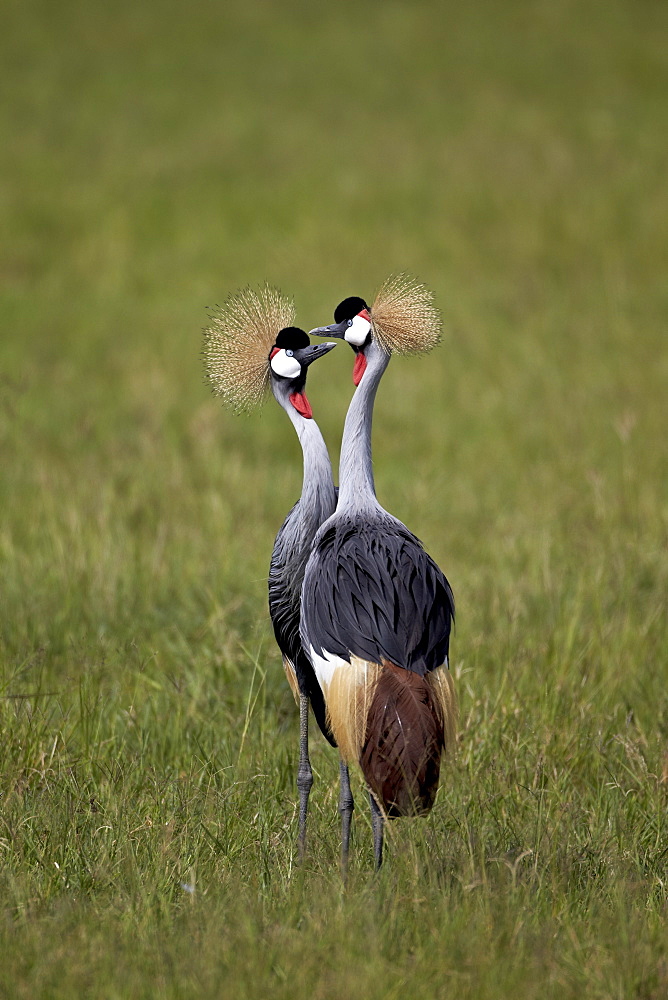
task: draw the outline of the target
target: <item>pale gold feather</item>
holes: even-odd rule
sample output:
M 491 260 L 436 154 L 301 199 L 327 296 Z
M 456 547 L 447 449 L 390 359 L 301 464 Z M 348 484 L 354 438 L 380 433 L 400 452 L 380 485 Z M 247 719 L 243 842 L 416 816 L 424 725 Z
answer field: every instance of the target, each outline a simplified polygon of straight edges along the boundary
M 375 338 L 388 353 L 408 354 L 428 352 L 436 346 L 440 340 L 442 323 L 440 314 L 433 301 L 433 294 L 425 285 L 408 275 L 400 274 L 389 277 L 379 289 L 370 312 Z
M 426 677 L 438 706 L 442 718 L 446 753 L 452 753 L 455 747 L 457 728 L 458 707 L 452 674 L 445 664 L 426 675 Z
M 299 705 L 299 691 L 295 668 L 291 660 L 287 656 L 283 656 L 283 664 L 287 680 L 293 695 L 295 702 Z
M 380 665 L 352 656 L 350 664 L 336 668 L 331 681 L 324 693 L 327 707 L 327 720 L 337 742 L 343 759 L 347 762 L 357 761 L 366 733 L 367 718 L 382 668 Z
M 280 330 L 294 324 L 295 313 L 293 302 L 274 288 L 266 285 L 257 291 L 246 288 L 232 295 L 223 306 L 212 314 L 210 324 L 204 331 L 203 357 L 207 377 L 215 394 L 220 395 L 225 403 L 238 411 L 248 411 L 260 403 L 269 380 L 269 353 Z

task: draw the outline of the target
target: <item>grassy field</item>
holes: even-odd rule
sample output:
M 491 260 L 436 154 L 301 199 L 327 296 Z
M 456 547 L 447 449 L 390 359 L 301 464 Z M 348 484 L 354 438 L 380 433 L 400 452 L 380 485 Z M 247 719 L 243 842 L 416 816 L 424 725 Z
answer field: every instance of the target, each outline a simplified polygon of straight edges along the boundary
M 7 0 L 0 37 L 0 306 L 0 797 L 0 996 L 11 998 L 399 998 L 659 998 L 668 997 L 668 451 L 665 438 L 668 386 L 668 6 L 652 0 L 359 1 L 259 3 L 157 0 L 108 4 Z M 206 308 L 240 286 L 269 280 L 294 296 L 302 325 L 324 324 L 344 294 L 367 295 L 397 269 L 417 274 L 434 289 L 445 320 L 444 344 L 428 359 L 395 359 L 379 391 L 373 440 L 379 500 L 419 535 L 451 579 L 459 610 L 452 659 L 461 705 L 460 744 L 429 820 L 393 824 L 384 871 L 373 877 L 370 822 L 359 780 L 350 882 L 344 893 L 338 873 L 337 759 L 316 734 L 308 861 L 296 865 L 297 717 L 267 620 L 266 575 L 274 534 L 300 490 L 300 454 L 289 423 L 273 402 L 251 418 L 236 418 L 209 396 L 199 358 Z M 350 392 L 351 353 L 341 347 L 311 372 L 309 396 L 335 459 Z

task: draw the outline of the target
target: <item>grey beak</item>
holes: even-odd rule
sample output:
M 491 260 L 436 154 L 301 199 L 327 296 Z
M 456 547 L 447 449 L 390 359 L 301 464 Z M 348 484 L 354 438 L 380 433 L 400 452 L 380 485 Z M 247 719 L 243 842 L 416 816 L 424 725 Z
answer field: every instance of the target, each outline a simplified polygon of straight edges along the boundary
M 309 331 L 309 336 L 332 336 L 344 339 L 346 330 L 348 329 L 348 324 L 346 320 L 341 323 L 320 327 Z
M 307 366 L 322 357 L 338 345 L 332 342 L 315 345 L 301 350 L 299 360 L 302 366 Z

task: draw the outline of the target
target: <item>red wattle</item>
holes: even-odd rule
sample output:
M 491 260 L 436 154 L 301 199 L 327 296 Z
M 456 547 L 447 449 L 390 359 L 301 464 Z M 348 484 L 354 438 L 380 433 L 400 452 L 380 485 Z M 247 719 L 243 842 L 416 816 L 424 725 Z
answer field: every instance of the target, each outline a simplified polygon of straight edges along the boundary
M 304 418 L 309 419 L 313 417 L 312 409 L 308 400 L 304 393 L 293 393 L 289 398 L 293 406 Z
M 359 352 L 356 356 L 353 371 L 353 382 L 355 386 L 358 386 L 367 367 L 367 361 L 363 352 Z

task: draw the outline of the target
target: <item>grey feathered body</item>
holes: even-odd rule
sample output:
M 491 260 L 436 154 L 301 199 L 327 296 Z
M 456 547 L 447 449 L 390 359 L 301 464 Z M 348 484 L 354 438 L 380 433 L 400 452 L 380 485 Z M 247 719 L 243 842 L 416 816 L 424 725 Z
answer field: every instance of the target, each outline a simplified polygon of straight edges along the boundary
M 351 663 L 356 660 L 381 667 L 368 707 L 364 734 L 358 749 L 358 762 L 367 781 L 388 816 L 424 815 L 432 808 L 439 780 L 441 755 L 446 744 L 448 723 L 432 679 L 440 667 L 447 670 L 450 634 L 455 610 L 452 590 L 444 574 L 405 525 L 379 507 L 365 513 L 338 511 L 322 528 L 315 540 L 302 592 L 301 639 L 317 656 Z
M 294 668 L 300 692 L 309 698 L 317 723 L 323 734 L 332 745 L 337 745 L 327 724 L 324 698 L 311 664 L 303 649 L 300 634 L 301 594 L 305 568 L 317 530 L 331 512 L 324 513 L 323 509 L 307 510 L 303 500 L 299 500 L 291 510 L 277 535 L 271 559 L 269 575 L 269 609 L 277 643 L 283 655 L 288 658 Z

